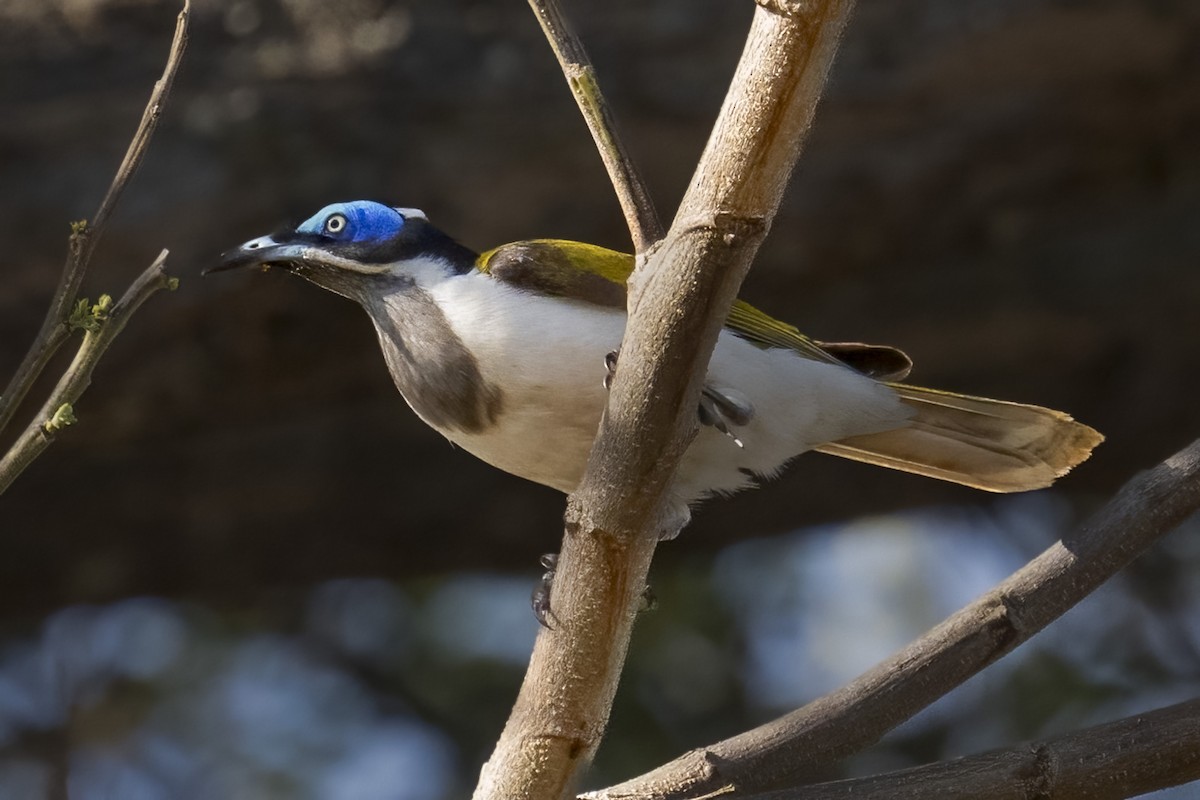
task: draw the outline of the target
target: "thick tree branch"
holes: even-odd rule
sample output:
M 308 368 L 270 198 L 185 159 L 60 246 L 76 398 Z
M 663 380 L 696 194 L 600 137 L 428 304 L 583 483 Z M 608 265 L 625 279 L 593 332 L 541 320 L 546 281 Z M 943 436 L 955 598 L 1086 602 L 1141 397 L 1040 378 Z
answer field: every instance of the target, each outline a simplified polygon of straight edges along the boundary
M 1132 479 L 1092 519 L 1000 584 L 891 658 L 844 687 L 770 723 L 708 747 L 695 750 L 640 777 L 588 796 L 598 800 L 680 800 L 732 788 L 747 794 L 806 782 L 842 757 L 857 752 L 1022 643 L 1072 607 L 1200 507 L 1200 439 L 1151 470 Z
M 46 449 L 59 431 L 75 421 L 74 406 L 90 384 L 96 365 L 115 337 L 121 332 L 129 318 L 152 294 L 161 289 L 174 289 L 178 281 L 166 274 L 164 267 L 167 251 L 163 250 L 151 265 L 134 281 L 121 299 L 114 304 L 105 295 L 95 306 L 83 301 L 72 318 L 76 325 L 84 328 L 84 337 L 76 356 L 35 418 L 0 461 L 0 496 L 32 461 Z
M 705 366 L 746 271 L 774 215 L 812 117 L 851 4 L 848 0 L 809 3 L 802 14 L 785 17 L 757 7 L 746 48 L 712 135 L 669 234 L 639 270 L 630 292 L 630 317 L 609 402 L 583 481 L 568 503 L 567 523 L 553 599 L 555 627 L 540 634 L 514 710 L 476 790 L 475 798 L 556 798 L 564 796 L 593 756 L 605 728 L 655 544 L 660 535 L 673 535 L 683 522 L 681 507 L 664 498 L 674 471 L 695 430 L 697 408 Z
M 924 800 L 931 797 L 940 800 L 1026 800 L 1052 797 L 1056 800 L 1117 800 L 1200 779 L 1200 699 L 1182 703 L 1043 741 L 884 774 L 741 797 L 749 800 Z
M 187 43 L 187 27 L 190 14 L 190 0 L 185 0 L 177 21 L 173 40 L 162 76 L 155 84 L 141 120 L 118 170 L 91 223 L 75 223 L 72 227 L 67 258 L 49 309 L 35 340 L 0 398 L 0 433 L 7 426 L 30 389 L 49 361 L 69 336 L 72 330 L 69 320 L 80 285 L 87 270 L 93 253 L 112 210 L 141 162 L 170 91 Z
M 594 68 L 581 41 L 575 33 L 556 0 L 528 0 L 560 64 L 572 93 L 592 135 L 618 197 L 637 253 L 642 253 L 663 237 L 663 228 L 642 177 L 617 133 L 614 119 L 606 100 L 600 91 Z

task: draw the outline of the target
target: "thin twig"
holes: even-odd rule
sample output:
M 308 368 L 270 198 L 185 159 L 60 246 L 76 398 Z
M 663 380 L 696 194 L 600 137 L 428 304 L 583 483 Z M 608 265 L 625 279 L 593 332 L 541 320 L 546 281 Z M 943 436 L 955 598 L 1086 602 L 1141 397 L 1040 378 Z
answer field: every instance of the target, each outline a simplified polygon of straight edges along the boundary
M 30 389 L 49 361 L 70 335 L 69 316 L 93 253 L 113 208 L 139 166 L 156 127 L 164 104 L 169 94 L 187 42 L 187 26 L 190 13 L 190 0 L 184 0 L 184 7 L 179 14 L 167 62 L 161 77 L 156 83 L 139 124 L 120 166 L 91 223 L 84 221 L 73 223 L 67 258 L 49 309 L 35 340 L 0 398 L 0 433 L 9 424 Z
M 837 781 L 742 797 L 748 800 L 922 800 L 933 798 L 940 800 L 1023 800 L 1052 797 L 1056 800 L 1118 800 L 1200 779 L 1200 700 L 1189 701 L 1049 739 L 958 759 L 861 778 Z
M 850 684 L 779 719 L 719 743 L 693 751 L 642 776 L 588 796 L 596 800 L 679 800 L 730 787 L 748 793 L 803 783 L 844 756 L 857 752 L 1019 645 L 1075 605 L 1200 507 L 1200 444 L 1198 440 L 1152 469 L 1131 479 L 1099 513 L 992 590 Z
M 676 468 L 697 427 L 696 412 L 707 364 L 728 311 L 780 201 L 784 185 L 801 148 L 851 4 L 849 0 L 810 3 L 802 20 L 756 8 L 747 44 L 710 140 L 670 232 L 639 271 L 649 277 L 630 289 L 630 314 L 608 403 L 582 482 L 568 501 L 567 522 L 552 600 L 556 627 L 539 635 L 521 691 L 497 747 L 482 771 L 476 800 L 555 800 L 569 791 L 598 748 L 606 725 L 658 535 L 677 533 L 685 509 L 666 498 Z
M 636 252 L 640 254 L 662 238 L 664 231 L 647 188 L 628 151 L 617 133 L 615 120 L 598 84 L 595 71 L 583 45 L 555 0 L 528 0 L 559 61 L 572 93 L 587 124 L 620 202 Z
M 151 265 L 133 282 L 119 301 L 111 305 L 102 298 L 97 304 L 78 310 L 89 325 L 76 356 L 35 418 L 0 461 L 0 496 L 29 464 L 48 447 L 60 429 L 75 422 L 74 406 L 91 382 L 94 370 L 101 356 L 124 327 L 129 317 L 153 294 L 162 289 L 174 290 L 178 280 L 168 276 L 164 268 L 167 250 L 163 250 Z

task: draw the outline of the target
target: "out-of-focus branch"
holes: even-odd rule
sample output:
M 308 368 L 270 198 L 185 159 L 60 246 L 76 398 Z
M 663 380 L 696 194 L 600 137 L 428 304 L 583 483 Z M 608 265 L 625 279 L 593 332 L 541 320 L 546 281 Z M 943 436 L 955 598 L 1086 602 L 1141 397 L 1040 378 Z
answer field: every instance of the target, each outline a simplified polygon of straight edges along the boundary
M 887 660 L 844 687 L 770 723 L 708 747 L 697 749 L 640 777 L 587 796 L 596 800 L 683 800 L 729 789 L 749 793 L 802 784 L 841 758 L 862 749 L 1022 643 L 1071 608 L 1200 507 L 1200 439 L 1152 469 L 1133 478 L 1094 517 L 996 587 Z
M 934 797 L 940 800 L 1026 800 L 1039 797 L 1052 797 L 1056 800 L 1117 800 L 1200 779 L 1200 700 L 1193 700 L 1035 743 L 889 773 L 746 796 L 745 800 L 921 800 Z
M 636 252 L 642 253 L 663 237 L 663 229 L 645 183 L 617 133 L 615 121 L 606 100 L 600 91 L 594 68 L 581 41 L 575 33 L 556 0 L 528 0 L 559 62 L 574 97 L 592 135 L 621 205 Z
M 657 537 L 677 533 L 685 510 L 665 496 L 680 459 L 696 430 L 696 413 L 707 362 L 752 259 L 773 218 L 811 120 L 851 5 L 850 0 L 817 0 L 786 16 L 758 6 L 739 65 L 707 146 L 669 233 L 630 282 L 629 317 L 607 408 L 583 480 L 568 502 L 567 523 L 552 600 L 555 627 L 539 635 L 518 699 L 494 753 L 484 767 L 475 795 L 478 800 L 564 797 L 593 756 L 605 729 Z
M 140 122 L 120 166 L 91 223 L 79 222 L 72 225 L 67 258 L 48 312 L 34 341 L 0 398 L 0 433 L 9 424 L 30 389 L 47 364 L 71 333 L 70 316 L 76 302 L 78 291 L 97 243 L 112 211 L 142 160 L 169 94 L 187 43 L 187 29 L 190 12 L 190 0 L 184 0 L 184 6 L 179 15 L 166 65 L 160 79 L 156 82 Z
M 95 305 L 82 301 L 72 316 L 73 324 L 84 329 L 83 341 L 74 359 L 35 418 L 0 461 L 0 496 L 31 462 L 46 449 L 59 431 L 75 421 L 74 406 L 89 385 L 97 363 L 115 337 L 121 332 L 129 318 L 151 295 L 161 289 L 175 289 L 178 280 L 167 275 L 164 268 L 167 251 L 163 250 L 151 265 L 134 281 L 121 299 L 114 304 L 106 294 Z

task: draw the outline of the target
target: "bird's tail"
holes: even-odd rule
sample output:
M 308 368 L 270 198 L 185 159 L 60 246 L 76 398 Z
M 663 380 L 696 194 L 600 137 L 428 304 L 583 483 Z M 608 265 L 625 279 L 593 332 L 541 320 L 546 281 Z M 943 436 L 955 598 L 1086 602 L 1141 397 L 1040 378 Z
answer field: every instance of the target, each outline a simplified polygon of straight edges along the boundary
M 816 447 L 821 452 L 996 492 L 1016 492 L 1045 487 L 1083 461 L 1104 436 L 1062 412 L 1036 406 L 950 393 L 901 384 L 889 384 L 914 413 L 908 427 L 883 432 L 852 437 Z

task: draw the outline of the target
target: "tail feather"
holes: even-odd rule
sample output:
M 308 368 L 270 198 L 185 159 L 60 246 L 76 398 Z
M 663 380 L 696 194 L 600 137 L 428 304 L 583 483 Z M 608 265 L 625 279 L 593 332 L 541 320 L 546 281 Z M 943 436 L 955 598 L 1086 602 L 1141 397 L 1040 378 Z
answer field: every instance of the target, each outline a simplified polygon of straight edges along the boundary
M 1103 439 L 1102 434 L 1062 412 L 1036 406 L 938 391 L 901 384 L 889 384 L 914 412 L 909 427 L 852 437 L 816 447 L 817 451 L 996 492 L 1016 492 L 1045 487 L 1083 461 Z

